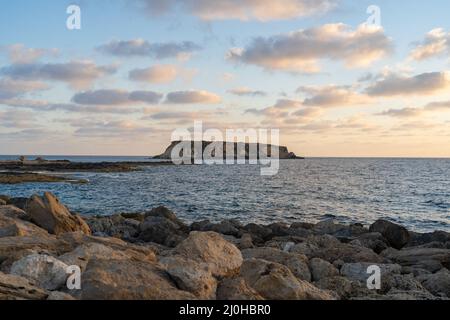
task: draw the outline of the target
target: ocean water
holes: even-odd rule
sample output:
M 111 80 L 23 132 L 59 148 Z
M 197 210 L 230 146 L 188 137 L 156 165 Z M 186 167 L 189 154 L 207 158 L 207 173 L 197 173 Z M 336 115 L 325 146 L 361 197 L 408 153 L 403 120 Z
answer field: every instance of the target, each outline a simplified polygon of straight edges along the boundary
M 219 221 L 226 218 L 236 218 L 244 222 L 268 223 L 283 221 L 290 223 L 298 221 L 316 222 L 332 216 L 343 223 L 358 222 L 369 224 L 379 218 L 386 218 L 402 224 L 415 231 L 426 232 L 437 230 L 450 231 L 450 159 L 367 159 L 335 158 L 313 158 L 305 160 L 281 160 L 279 173 L 271 177 L 260 175 L 260 167 L 252 165 L 238 165 L 160 166 L 144 167 L 142 171 L 127 173 L 70 173 L 75 178 L 89 179 L 89 184 L 51 184 L 47 183 L 8 185 L 0 185 L 0 194 L 27 197 L 45 190 L 55 193 L 71 210 L 87 215 L 97 214 L 106 215 L 121 212 L 143 212 L 161 204 L 169 207 L 181 218 L 189 222 L 204 219 Z M 144 157 L 45 157 L 49 159 L 68 159 L 74 161 L 144 161 Z

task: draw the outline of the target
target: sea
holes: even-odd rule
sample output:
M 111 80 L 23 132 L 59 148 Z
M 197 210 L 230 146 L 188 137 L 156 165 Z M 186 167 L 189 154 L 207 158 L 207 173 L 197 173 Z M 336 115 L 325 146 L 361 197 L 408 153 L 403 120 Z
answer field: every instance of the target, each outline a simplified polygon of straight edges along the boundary
M 174 211 L 178 217 L 188 222 L 203 220 L 220 221 L 224 219 L 239 219 L 242 223 L 305 222 L 316 222 L 332 218 L 341 223 L 361 223 L 368 225 L 381 217 L 390 220 L 418 232 L 431 232 L 437 230 L 450 231 L 450 159 L 353 158 L 311 158 L 304 160 L 281 160 L 278 175 L 261 177 L 259 165 L 203 165 L 181 166 L 148 166 L 137 172 L 115 173 L 72 172 L 64 174 L 74 178 L 89 180 L 88 184 L 54 183 L 31 183 L 12 185 L 0 185 L 0 193 L 16 197 L 27 197 L 49 191 L 55 194 L 73 211 L 85 215 L 108 215 L 125 212 L 144 212 L 162 204 Z M 145 157 L 42 156 L 46 159 L 88 162 L 152 161 Z M 0 160 L 17 159 L 17 156 L 0 156 Z

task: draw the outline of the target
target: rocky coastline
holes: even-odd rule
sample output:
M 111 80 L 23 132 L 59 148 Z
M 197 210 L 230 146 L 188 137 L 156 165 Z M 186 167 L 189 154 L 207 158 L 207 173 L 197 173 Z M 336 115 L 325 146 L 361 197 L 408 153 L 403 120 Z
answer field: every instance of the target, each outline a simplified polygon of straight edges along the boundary
M 448 300 L 450 296 L 450 234 L 442 231 L 424 234 L 412 232 L 401 226 L 385 220 L 379 220 L 369 226 L 359 224 L 343 225 L 329 219 L 316 224 L 298 222 L 290 225 L 279 223 L 264 225 L 228 220 L 217 223 L 201 221 L 188 224 L 178 219 L 175 213 L 162 206 L 142 213 L 125 213 L 108 216 L 83 217 L 70 211 L 51 192 L 26 198 L 12 198 L 0 195 L 0 299 L 63 300 L 93 300 L 127 299 L 148 300 L 209 299 L 232 300 L 367 300 Z M 81 289 L 68 289 L 66 282 L 68 277 L 67 268 L 75 265 L 81 269 Z M 379 289 L 368 289 L 366 281 L 369 276 L 367 268 L 374 265 L 381 269 L 381 284 Z

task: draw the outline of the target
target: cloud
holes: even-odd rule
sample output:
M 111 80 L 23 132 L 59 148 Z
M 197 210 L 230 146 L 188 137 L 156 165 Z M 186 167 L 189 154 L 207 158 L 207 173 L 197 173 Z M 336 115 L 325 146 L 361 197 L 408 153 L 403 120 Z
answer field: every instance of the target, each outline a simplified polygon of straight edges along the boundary
M 9 99 L 18 97 L 31 92 L 48 89 L 48 86 L 41 82 L 35 81 L 29 81 L 17 80 L 6 78 L 0 80 L 0 99 Z
M 441 114 L 442 111 L 450 111 L 450 101 L 441 101 L 439 102 L 432 102 L 428 104 L 421 108 L 415 108 L 409 107 L 398 109 L 390 109 L 377 114 L 376 115 L 384 116 L 388 116 L 402 118 L 409 118 L 420 117 L 433 113 L 438 112 Z
M 9 60 L 14 64 L 27 64 L 32 63 L 36 61 L 42 57 L 46 55 L 52 56 L 56 56 L 59 52 L 59 50 L 55 48 L 51 49 L 32 48 L 28 48 L 21 44 L 14 44 L 4 47 L 4 49 L 8 55 Z
M 7 111 L 3 112 L 0 112 L 0 125 L 1 127 L 12 128 L 25 128 L 31 125 L 32 120 L 34 120 L 33 116 L 28 112 L 20 111 Z
M 97 66 L 94 62 L 88 61 L 74 61 L 67 63 L 29 64 L 16 64 L 1 68 L 0 73 L 15 79 L 60 81 L 65 82 L 74 87 L 78 88 L 88 86 L 94 81 L 104 76 L 112 74 L 116 72 L 116 66 Z
M 111 138 L 124 138 L 122 139 L 138 136 L 136 137 L 142 138 L 146 134 L 151 134 L 155 131 L 151 128 L 146 127 L 139 124 L 135 121 L 123 120 L 118 120 L 116 121 L 104 121 L 81 123 L 79 124 L 80 128 L 75 131 L 75 135 L 90 138 L 102 137 Z
M 424 60 L 435 57 L 444 56 L 448 56 L 450 53 L 450 31 L 448 34 L 443 28 L 436 28 L 427 33 L 423 41 L 417 44 L 410 54 L 410 58 L 417 61 Z
M 448 88 L 450 84 L 450 78 L 447 72 L 433 72 L 431 73 L 425 73 L 413 76 L 407 76 L 390 73 L 383 77 L 367 88 L 366 92 L 371 96 L 387 96 L 412 95 L 426 95 L 435 93 Z
M 318 27 L 274 36 L 267 38 L 260 37 L 255 39 L 245 48 L 235 48 L 230 50 L 227 55 L 230 60 L 252 65 L 256 65 L 268 70 L 281 70 L 291 72 L 301 72 L 312 73 L 320 71 L 320 61 L 324 59 L 329 60 L 343 61 L 349 67 L 358 67 L 367 66 L 391 52 L 392 48 L 392 41 L 384 34 L 383 29 L 371 26 L 361 25 L 355 30 L 345 24 L 329 24 Z
M 161 94 L 151 91 L 136 91 L 130 92 L 123 90 L 98 90 L 96 91 L 88 91 L 75 94 L 72 99 L 72 102 L 79 104 L 90 105 L 126 105 L 136 103 L 156 104 L 159 103 L 163 96 Z
M 178 71 L 176 67 L 172 65 L 158 65 L 147 68 L 130 70 L 129 75 L 129 79 L 134 81 L 152 83 L 159 84 L 163 84 L 172 82 L 177 77 Z
M 189 91 L 182 91 L 172 92 L 166 95 L 166 103 L 177 104 L 217 104 L 221 102 L 221 97 L 213 93 L 205 91 L 198 91 L 193 90 Z
M 157 0 L 139 0 L 139 3 L 144 5 L 145 10 L 152 15 L 158 15 L 181 9 L 203 20 L 240 20 L 244 21 L 253 20 L 266 21 L 275 20 L 290 19 L 324 13 L 337 6 L 338 0 L 213 0 L 167 0 L 163 1 Z
M 249 88 L 245 87 L 239 87 L 241 88 L 236 88 L 228 91 L 230 93 L 237 96 L 250 96 L 254 97 L 256 96 L 260 96 L 262 97 L 267 95 L 266 92 L 258 90 L 253 90 Z
M 97 48 L 101 52 L 116 56 L 125 57 L 153 57 L 158 59 L 175 58 L 184 58 L 188 57 L 193 53 L 202 49 L 200 46 L 191 41 L 187 41 L 176 43 L 177 42 L 157 43 L 151 43 L 142 39 L 134 39 L 132 40 L 128 40 L 122 41 L 114 40 Z
M 329 85 L 327 86 L 313 86 L 301 87 L 297 89 L 297 93 L 298 92 L 306 93 L 309 97 L 303 101 L 303 105 L 307 106 L 328 107 L 342 107 L 365 104 L 371 101 L 371 99 L 365 95 L 356 92 L 353 88 L 344 86 Z

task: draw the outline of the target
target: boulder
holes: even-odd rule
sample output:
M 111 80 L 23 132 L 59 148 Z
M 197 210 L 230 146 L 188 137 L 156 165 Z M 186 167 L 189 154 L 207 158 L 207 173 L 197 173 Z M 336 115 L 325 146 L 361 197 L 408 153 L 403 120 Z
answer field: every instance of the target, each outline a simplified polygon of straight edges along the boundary
M 241 237 L 238 244 L 238 248 L 241 250 L 247 249 L 254 248 L 253 240 L 251 235 L 247 233 L 244 233 Z
M 324 278 L 332 277 L 340 275 L 339 274 L 339 270 L 330 263 L 329 262 L 319 258 L 314 258 L 310 260 L 309 264 L 313 281 L 318 281 Z
M 302 280 L 311 281 L 311 275 L 310 271 L 308 267 L 308 260 L 305 255 L 294 253 L 290 253 L 286 252 L 273 248 L 260 247 L 258 248 L 242 250 L 242 254 L 245 259 L 261 259 L 269 261 L 278 263 L 284 265 L 289 268 L 292 273 L 298 278 Z
M 366 272 L 370 266 L 374 264 L 370 263 L 346 263 L 341 267 L 340 272 L 341 275 L 346 277 L 353 281 L 358 281 L 365 285 L 368 278 L 372 275 Z M 393 273 L 400 274 L 401 270 L 401 266 L 396 264 L 375 264 L 376 266 L 380 267 L 381 271 L 381 282 L 388 275 Z
M 173 256 L 171 257 L 164 257 L 159 262 L 170 276 L 176 283 L 178 288 L 192 293 L 200 299 L 216 299 L 217 280 L 212 275 L 207 264 L 205 263 L 199 263 L 193 260 L 180 256 Z
M 12 197 L 7 200 L 7 204 L 10 205 L 12 205 L 20 209 L 24 210 L 29 199 L 24 197 Z
M 388 243 L 387 245 L 386 240 L 381 233 L 377 232 L 371 232 L 369 233 L 363 234 L 358 237 L 354 240 L 350 242 L 351 245 L 362 246 L 371 249 L 376 253 L 379 254 L 383 251 L 388 248 Z
M 165 245 L 170 247 L 174 247 L 184 239 L 187 235 L 187 227 L 183 225 L 176 220 L 175 219 L 166 217 L 167 216 L 172 217 L 165 211 L 161 211 L 166 213 L 165 217 L 162 213 L 159 217 L 156 213 L 148 215 L 145 219 L 139 226 L 139 234 L 138 238 L 143 241 L 149 242 L 153 242 Z
M 59 201 L 53 194 L 46 192 L 43 197 L 36 195 L 32 196 L 27 203 L 25 209 L 33 221 L 35 223 L 49 232 L 58 235 L 67 232 L 80 231 L 90 235 L 91 232 L 89 227 L 82 218 L 76 215 L 72 215 L 68 209 L 63 205 Z
M 248 233 L 251 234 L 252 238 L 257 242 L 262 242 L 270 240 L 270 239 L 272 235 L 272 231 L 270 228 L 253 223 L 251 223 L 244 226 L 244 230 Z
M 169 277 L 166 272 L 155 264 L 137 261 L 106 259 L 91 259 L 88 264 L 85 271 L 82 276 L 82 285 L 81 292 L 73 293 L 79 295 L 82 300 L 184 300 L 192 300 L 196 298 L 193 294 L 178 289 L 175 284 Z
M 51 291 L 49 295 L 47 299 L 47 300 L 56 301 L 67 301 L 76 300 L 72 295 L 59 291 Z
M 396 224 L 389 221 L 380 219 L 371 225 L 369 229 L 370 232 L 378 232 L 382 234 L 384 238 L 388 241 L 389 245 L 396 249 L 400 249 L 404 247 L 408 243 L 410 239 L 410 235 L 407 229 L 402 226 Z
M 0 238 L 5 237 L 32 236 L 48 236 L 48 232 L 45 230 L 40 228 L 34 224 L 27 221 L 21 220 L 20 218 L 24 212 L 16 207 L 10 206 L 4 206 L 0 208 Z
M 421 282 L 424 287 L 434 295 L 443 296 L 450 298 L 450 273 L 448 269 L 443 269 L 438 272 L 434 274 L 426 274 L 416 277 Z
M 27 279 L 16 275 L 6 274 L 0 272 L 0 300 L 44 300 L 48 298 L 49 293 L 45 290 L 37 286 L 33 283 Z
M 7 205 L 7 201 L 6 201 L 2 199 L 0 199 L 0 206 L 4 206 Z
M 10 274 L 21 276 L 30 280 L 47 290 L 56 290 L 62 287 L 66 282 L 68 275 L 66 272 L 69 266 L 52 256 L 41 254 L 33 254 L 16 261 L 11 267 Z
M 103 236 L 114 237 L 122 239 L 130 240 L 138 236 L 139 230 L 139 226 L 140 222 L 138 220 L 129 218 L 124 218 L 123 215 L 117 215 L 99 217 L 91 217 L 86 219 L 86 221 L 94 235 Z
M 424 269 L 429 271 L 434 272 L 438 271 L 444 267 L 448 269 L 450 266 L 450 249 L 427 248 L 419 247 L 408 247 L 401 250 L 397 250 L 390 248 L 382 252 L 381 255 L 386 258 L 390 260 L 403 266 L 409 266 Z
M 355 284 L 350 280 L 342 276 L 334 276 L 332 277 L 321 278 L 318 282 L 314 282 L 314 285 L 321 289 L 336 292 L 340 299 L 345 300 L 349 298 L 354 295 L 355 291 Z
M 331 300 L 336 297 L 329 292 L 319 289 L 307 282 L 296 278 L 286 266 L 280 264 L 259 259 L 245 260 L 242 266 L 240 276 L 255 290 L 265 299 L 276 300 Z
M 223 239 L 223 237 L 214 232 L 200 232 L 194 231 L 189 234 L 189 237 L 180 243 L 174 250 L 173 255 L 180 255 L 200 263 L 207 263 L 213 276 L 220 277 L 230 276 L 235 274 L 238 272 L 243 260 L 241 253 L 237 247 Z
M 246 283 L 245 279 L 239 277 L 234 278 L 226 278 L 220 282 L 217 291 L 217 299 L 220 300 L 264 300 L 264 298 L 260 295 L 252 288 Z
M 410 232 L 410 240 L 408 244 L 408 246 L 419 246 L 430 243 L 436 242 L 444 244 L 445 243 L 450 242 L 450 233 L 442 231 L 433 231 L 435 232 L 420 234 L 421 233 Z

